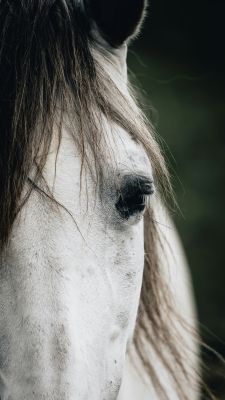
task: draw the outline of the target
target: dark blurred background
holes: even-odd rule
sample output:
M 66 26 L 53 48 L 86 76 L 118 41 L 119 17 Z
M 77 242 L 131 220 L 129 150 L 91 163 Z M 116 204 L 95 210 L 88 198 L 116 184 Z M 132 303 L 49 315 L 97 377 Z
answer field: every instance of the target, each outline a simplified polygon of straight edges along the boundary
M 173 175 L 173 183 L 177 199 L 183 215 L 177 213 L 175 217 L 191 268 L 202 334 L 207 343 L 225 357 L 225 152 L 225 0 L 151 0 L 144 29 L 139 39 L 131 48 L 128 60 L 129 67 L 135 74 L 137 84 L 148 98 L 148 113 L 155 125 L 158 132 L 165 142 L 163 146 Z M 205 350 L 204 357 L 209 367 L 205 374 L 206 381 L 220 399 L 225 399 L 225 367 L 216 355 Z

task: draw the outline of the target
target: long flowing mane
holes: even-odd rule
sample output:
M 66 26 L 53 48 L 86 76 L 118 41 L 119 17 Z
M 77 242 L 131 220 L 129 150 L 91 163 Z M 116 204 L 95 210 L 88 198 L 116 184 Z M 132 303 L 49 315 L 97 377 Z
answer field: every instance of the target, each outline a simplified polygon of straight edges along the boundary
M 164 193 L 171 193 L 171 186 L 168 173 L 151 125 L 142 114 L 131 92 L 129 96 L 122 94 L 105 69 L 104 64 L 109 62 L 107 51 L 100 47 L 93 38 L 91 22 L 84 12 L 81 2 L 70 0 L 19 0 L 15 1 L 1 0 L 0 5 L 0 227 L 0 245 L 2 250 L 7 245 L 14 222 L 19 212 L 28 199 L 32 190 L 37 190 L 45 164 L 55 129 L 56 121 L 59 146 L 61 137 L 61 129 L 65 115 L 72 115 L 71 125 L 76 118 L 76 127 L 73 131 L 74 142 L 79 149 L 82 159 L 82 165 L 89 165 L 86 147 L 90 148 L 94 157 L 94 167 L 97 178 L 101 173 L 101 165 L 99 161 L 99 154 L 105 154 L 107 146 L 102 135 L 102 122 L 103 116 L 109 121 L 123 127 L 133 138 L 144 146 L 154 168 L 155 179 L 159 189 L 163 188 Z M 186 374 L 185 367 L 175 341 L 174 331 L 168 321 L 164 319 L 161 310 L 162 306 L 170 308 L 166 288 L 162 280 L 159 265 L 157 249 L 157 227 L 152 210 L 145 215 L 145 262 L 144 275 L 134 343 L 140 359 L 161 397 L 167 399 L 167 395 L 161 384 L 154 366 L 146 355 L 144 349 L 144 341 L 148 342 L 167 369 L 176 386 L 179 398 L 189 399 L 176 376 L 177 367 Z M 170 364 L 161 350 L 163 344 L 170 356 Z M 35 170 L 30 180 L 30 169 Z M 46 200 L 50 197 L 48 193 Z

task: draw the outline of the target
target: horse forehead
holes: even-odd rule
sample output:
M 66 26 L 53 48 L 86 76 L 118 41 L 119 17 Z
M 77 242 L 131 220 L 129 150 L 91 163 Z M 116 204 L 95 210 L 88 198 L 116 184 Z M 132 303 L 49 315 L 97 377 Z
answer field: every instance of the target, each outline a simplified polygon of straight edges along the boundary
M 106 120 L 103 115 L 102 123 L 103 121 L 102 128 L 103 134 L 105 138 L 105 142 L 107 146 L 105 153 L 109 152 L 109 154 L 113 156 L 109 158 L 109 163 L 113 162 L 117 165 L 110 165 L 115 170 L 131 169 L 131 170 L 136 173 L 144 171 L 151 173 L 151 163 L 143 146 L 131 137 L 131 136 L 125 129 Z M 79 172 L 80 160 L 79 155 L 70 132 L 65 125 L 63 132 L 63 139 L 61 145 L 60 155 L 59 159 L 63 157 L 63 161 L 65 158 L 70 164 L 73 159 L 73 164 Z M 57 152 L 57 143 L 54 143 L 53 147 L 53 151 L 50 155 L 48 161 L 52 158 L 53 165 L 55 161 L 55 155 Z M 49 170 L 54 171 L 53 167 Z M 60 164 L 68 164 L 64 162 Z
M 138 171 L 147 170 L 151 170 L 151 164 L 146 152 L 143 146 L 131 137 L 131 136 L 126 130 L 121 127 L 117 126 L 112 126 L 108 125 L 108 131 L 107 138 L 108 144 L 110 148 L 114 154 L 114 157 L 117 163 L 121 164 L 120 166 L 123 170 L 123 165 L 126 170 L 127 167 L 132 169 L 138 173 Z

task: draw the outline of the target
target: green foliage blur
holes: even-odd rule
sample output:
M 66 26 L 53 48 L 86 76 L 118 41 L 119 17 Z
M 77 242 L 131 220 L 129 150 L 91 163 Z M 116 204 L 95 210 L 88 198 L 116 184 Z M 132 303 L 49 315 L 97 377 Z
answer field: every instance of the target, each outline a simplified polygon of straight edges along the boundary
M 173 179 L 174 190 L 182 213 L 177 212 L 174 217 L 180 233 L 191 269 L 203 339 L 218 352 L 225 357 L 225 155 L 225 1 L 204 0 L 151 0 L 145 26 L 138 41 L 133 44 L 129 53 L 128 64 L 132 72 L 130 77 L 148 99 L 146 110 L 162 140 L 162 145 L 168 161 Z M 205 375 L 207 382 L 220 399 L 225 399 L 225 367 L 215 354 L 204 349 L 204 357 L 209 368 Z

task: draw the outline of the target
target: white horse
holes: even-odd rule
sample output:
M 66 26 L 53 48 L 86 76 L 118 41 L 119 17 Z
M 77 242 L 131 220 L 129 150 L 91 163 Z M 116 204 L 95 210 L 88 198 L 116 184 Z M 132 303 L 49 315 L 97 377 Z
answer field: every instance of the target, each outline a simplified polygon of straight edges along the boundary
M 123 400 L 185 399 L 194 400 L 199 398 L 197 348 L 192 330 L 195 326 L 195 315 L 188 271 L 180 242 L 175 229 L 160 199 L 160 185 L 169 188 L 169 179 L 163 159 L 152 132 L 131 94 L 127 79 L 126 57 L 128 41 L 137 33 L 146 5 L 144 0 L 0 0 L 0 220 L 1 226 L 0 311 L 0 400 Z

